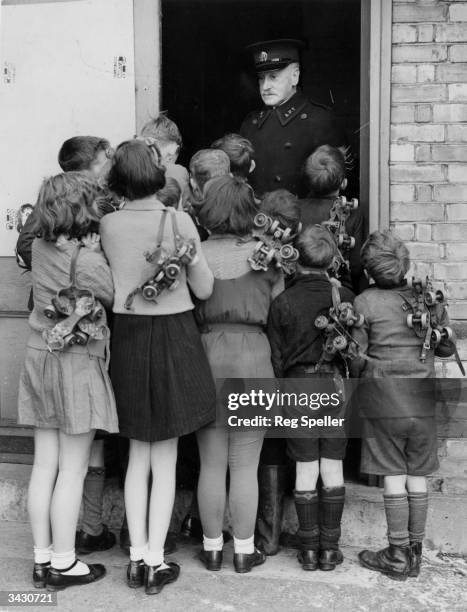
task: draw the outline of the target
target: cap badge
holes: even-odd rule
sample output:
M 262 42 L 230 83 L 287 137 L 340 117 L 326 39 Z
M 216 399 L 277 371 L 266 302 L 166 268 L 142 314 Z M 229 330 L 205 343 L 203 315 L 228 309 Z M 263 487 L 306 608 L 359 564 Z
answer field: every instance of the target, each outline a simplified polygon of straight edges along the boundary
M 268 54 L 266 51 L 262 51 L 259 55 L 259 62 L 264 63 L 268 61 Z

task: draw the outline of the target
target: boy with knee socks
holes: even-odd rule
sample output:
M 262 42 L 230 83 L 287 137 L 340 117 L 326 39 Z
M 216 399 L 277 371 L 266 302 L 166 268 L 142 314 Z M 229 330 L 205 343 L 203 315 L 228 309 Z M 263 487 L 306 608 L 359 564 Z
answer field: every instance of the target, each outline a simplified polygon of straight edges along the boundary
M 274 300 L 271 306 L 268 323 L 268 331 L 275 374 L 280 378 L 340 378 L 338 361 L 321 363 L 323 344 L 321 333 L 313 324 L 319 315 L 328 314 L 333 302 L 333 287 L 327 271 L 338 251 L 334 239 L 326 229 L 315 224 L 304 229 L 295 242 L 299 255 L 297 273 L 288 288 Z M 304 570 L 333 570 L 343 559 L 339 546 L 341 520 L 345 497 L 342 462 L 345 453 L 346 443 L 344 428 L 334 432 L 339 437 L 327 437 L 324 428 L 316 438 L 287 438 L 287 452 L 296 463 L 297 472 L 294 496 L 299 526 L 298 534 L 300 543 L 298 560 Z M 341 301 L 353 302 L 353 293 L 345 288 L 338 288 Z M 317 482 L 320 475 L 323 486 L 318 493 Z
M 435 387 L 434 350 L 429 350 L 424 360 L 420 359 L 423 340 L 408 327 L 407 305 L 413 297 L 412 289 L 408 287 L 405 277 L 410 263 L 408 250 L 404 244 L 389 232 L 373 232 L 366 241 L 361 251 L 362 263 L 373 285 L 355 299 L 355 309 L 364 316 L 364 324 L 352 332 L 362 351 L 371 358 L 354 360 L 352 367 L 354 376 L 360 374 L 363 380 L 358 393 L 358 404 L 366 419 L 364 437 L 362 444 L 362 472 L 384 476 L 384 504 L 388 529 L 388 547 L 377 552 L 365 550 L 359 554 L 360 565 L 398 580 L 419 575 L 428 506 L 427 476 L 438 468 L 435 411 Z M 440 324 L 444 325 L 449 322 L 444 308 Z M 441 342 L 454 347 L 452 340 Z

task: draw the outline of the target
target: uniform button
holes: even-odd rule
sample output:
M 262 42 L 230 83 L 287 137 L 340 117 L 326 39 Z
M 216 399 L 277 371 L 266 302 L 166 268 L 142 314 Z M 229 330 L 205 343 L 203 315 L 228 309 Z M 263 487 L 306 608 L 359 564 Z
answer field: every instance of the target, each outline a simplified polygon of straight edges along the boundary
M 281 182 L 281 176 L 277 175 L 276 177 L 275 175 L 275 182 L 279 182 L 277 183 Z
M 292 147 L 292 143 L 290 142 L 286 142 L 284 146 L 286 149 L 290 149 Z
M 307 118 L 307 114 L 306 113 L 302 113 L 300 118 L 302 119 L 306 119 Z

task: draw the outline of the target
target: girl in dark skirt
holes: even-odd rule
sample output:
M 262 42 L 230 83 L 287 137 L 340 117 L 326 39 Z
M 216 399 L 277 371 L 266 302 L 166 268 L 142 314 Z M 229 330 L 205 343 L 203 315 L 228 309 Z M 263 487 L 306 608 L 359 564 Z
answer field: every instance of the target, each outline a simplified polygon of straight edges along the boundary
M 130 588 L 145 585 L 147 594 L 157 593 L 168 583 L 177 579 L 179 572 L 178 564 L 164 562 L 164 543 L 168 530 L 175 494 L 175 474 L 178 437 L 197 430 L 215 418 L 215 390 L 209 367 L 192 314 L 193 305 L 188 288 L 200 299 L 207 299 L 212 292 L 213 278 L 201 250 L 197 230 L 187 213 L 166 208 L 154 195 L 165 183 L 164 171 L 150 147 L 142 141 L 123 142 L 117 149 L 109 176 L 109 188 L 126 200 L 122 210 L 103 219 L 101 227 L 102 244 L 112 270 L 115 287 L 112 375 L 122 434 L 130 439 L 129 462 L 125 484 L 125 501 L 131 544 L 127 577 Z M 190 262 L 182 266 L 176 283 L 165 289 L 154 299 L 146 299 L 138 288 L 156 274 L 156 268 L 164 258 L 173 253 L 182 240 L 192 240 L 197 254 Z M 148 516 L 149 474 L 153 477 Z

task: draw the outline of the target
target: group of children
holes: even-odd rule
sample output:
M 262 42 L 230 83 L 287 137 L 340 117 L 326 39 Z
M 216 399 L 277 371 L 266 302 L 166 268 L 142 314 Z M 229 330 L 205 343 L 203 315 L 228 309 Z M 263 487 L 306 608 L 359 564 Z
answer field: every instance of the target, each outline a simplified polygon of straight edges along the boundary
M 116 537 L 100 521 L 104 479 L 102 436 L 95 432 L 119 433 L 130 441 L 124 493 L 130 541 L 127 583 L 132 588 L 145 586 L 146 594 L 158 593 L 178 578 L 180 567 L 163 556 L 175 496 L 178 437 L 196 431 L 201 463 L 197 499 L 204 538 L 200 558 L 208 570 L 220 571 L 223 560 L 223 523 L 229 470 L 229 505 L 233 524 L 234 566 L 239 574 L 265 562 L 266 553 L 255 545 L 255 521 L 258 507 L 258 466 L 265 430 L 237 431 L 216 424 L 216 379 L 331 378 L 334 381 L 349 374 L 366 379 L 358 398 L 358 408 L 367 417 L 361 451 L 364 471 L 385 476 L 384 503 L 388 527 L 389 547 L 377 552 L 364 551 L 359 556 L 362 566 L 404 581 L 409 576 L 418 576 L 428 505 L 426 476 L 437 468 L 434 394 L 424 393 L 414 403 L 413 377 L 428 382 L 434 378 L 434 351 L 419 359 L 422 340 L 407 328 L 405 303 L 410 303 L 412 290 L 405 279 L 409 268 L 408 252 L 404 244 L 389 232 L 374 232 L 363 244 L 363 221 L 358 209 L 347 216 L 344 233 L 333 234 L 328 223 L 341 190 L 346 189 L 345 157 L 338 148 L 320 146 L 307 160 L 304 167 L 311 195 L 304 201 L 283 190 L 260 195 L 253 193 L 247 178 L 255 170 L 254 151 L 249 141 L 232 133 L 191 157 L 189 171 L 176 163 L 181 144 L 179 128 L 163 114 L 145 126 L 140 137 L 121 143 L 114 152 L 106 140 L 79 136 L 65 141 L 58 156 L 63 173 L 44 181 L 33 212 L 19 237 L 17 249 L 26 266 L 32 268 L 33 308 L 29 321 L 32 329 L 19 388 L 19 423 L 35 427 L 35 458 L 27 499 L 34 543 L 33 581 L 36 587 L 58 590 L 103 578 L 106 569 L 101 564 L 85 564 L 75 556 L 75 533 L 82 495 L 85 503 L 82 530 L 77 534 L 76 547 L 83 552 L 112 547 Z M 318 437 L 287 439 L 287 454 L 296 463 L 295 500 L 300 548 L 297 559 L 304 570 L 332 570 L 344 560 L 339 545 L 345 492 L 342 463 L 346 447 L 345 428 L 331 437 L 321 430 Z M 353 341 L 360 348 L 348 364 L 339 350 L 323 359 L 324 331 L 315 324 L 337 300 L 352 305 L 362 324 L 353 328 Z M 258 252 L 258 212 L 288 237 L 282 244 L 293 244 L 295 263 L 293 275 L 273 248 Z M 110 379 L 105 366 L 110 356 L 105 309 L 112 310 Z M 346 242 L 344 257 L 339 253 L 339 236 L 353 239 Z M 339 269 L 340 281 L 331 277 Z

